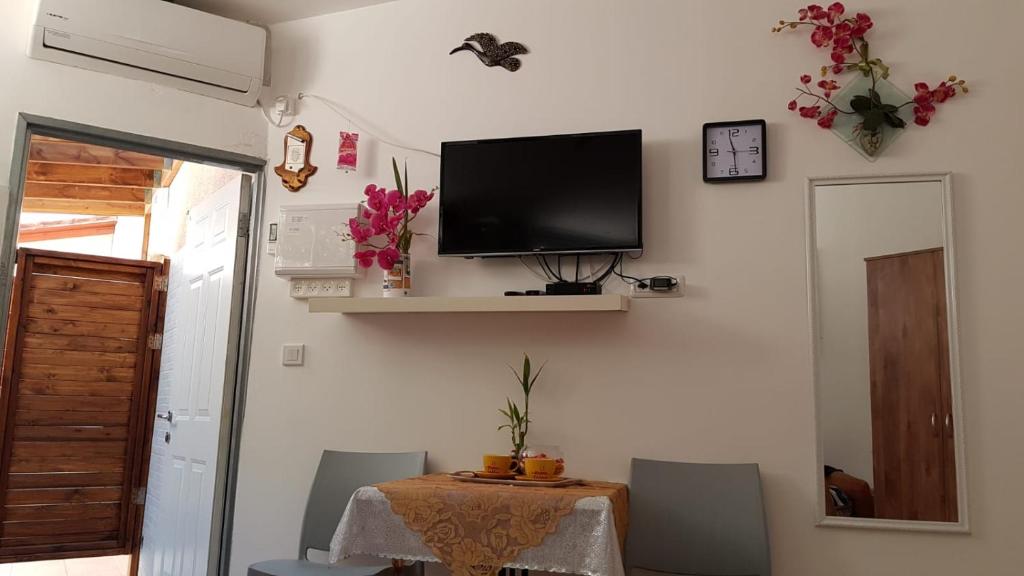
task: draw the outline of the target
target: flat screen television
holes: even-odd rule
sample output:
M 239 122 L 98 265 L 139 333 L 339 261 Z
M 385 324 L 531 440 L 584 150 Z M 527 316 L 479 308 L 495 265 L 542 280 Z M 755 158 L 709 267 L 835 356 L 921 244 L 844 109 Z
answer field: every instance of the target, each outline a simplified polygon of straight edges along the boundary
M 642 250 L 642 132 L 638 130 L 450 142 L 442 143 L 439 221 L 439 255 L 468 257 L 628 252 Z

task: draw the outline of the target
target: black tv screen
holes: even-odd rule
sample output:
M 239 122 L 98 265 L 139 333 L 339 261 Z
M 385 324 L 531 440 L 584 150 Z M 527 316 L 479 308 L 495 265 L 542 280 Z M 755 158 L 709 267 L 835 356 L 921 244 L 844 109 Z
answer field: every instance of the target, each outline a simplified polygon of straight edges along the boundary
M 442 143 L 440 199 L 439 254 L 450 256 L 506 256 L 530 254 L 623 252 L 641 250 L 642 134 L 640 130 L 584 134 L 449 142 Z

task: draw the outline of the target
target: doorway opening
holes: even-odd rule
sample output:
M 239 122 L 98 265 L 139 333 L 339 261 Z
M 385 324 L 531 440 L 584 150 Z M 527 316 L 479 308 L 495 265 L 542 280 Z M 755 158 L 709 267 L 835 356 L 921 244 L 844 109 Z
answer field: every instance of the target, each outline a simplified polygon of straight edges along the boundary
M 10 279 L 3 275 L 5 326 L 3 370 L 0 380 L 0 576 L 135 576 L 219 573 L 226 564 L 234 469 L 244 390 L 244 365 L 255 262 L 249 243 L 262 161 L 44 119 L 35 128 L 25 119 L 24 147 L 16 152 L 12 184 L 5 255 L 17 258 Z

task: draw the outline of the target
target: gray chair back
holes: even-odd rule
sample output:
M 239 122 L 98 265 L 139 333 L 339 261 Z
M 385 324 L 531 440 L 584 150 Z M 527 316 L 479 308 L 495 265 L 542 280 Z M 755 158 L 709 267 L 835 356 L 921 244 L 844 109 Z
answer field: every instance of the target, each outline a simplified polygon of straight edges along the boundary
M 392 453 L 361 453 L 324 450 L 318 466 L 306 508 L 300 537 L 299 560 L 306 560 L 308 549 L 329 550 L 331 541 L 352 495 L 360 487 L 372 484 L 422 475 L 425 468 L 426 452 Z
M 626 552 L 627 576 L 632 568 L 691 576 L 770 576 L 770 552 L 758 464 L 696 464 L 632 459 L 629 502 L 630 519 Z

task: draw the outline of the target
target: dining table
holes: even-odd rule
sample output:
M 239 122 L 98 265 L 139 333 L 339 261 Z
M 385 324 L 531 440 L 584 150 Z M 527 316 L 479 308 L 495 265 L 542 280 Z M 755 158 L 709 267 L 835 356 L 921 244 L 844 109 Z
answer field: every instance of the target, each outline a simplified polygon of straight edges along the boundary
M 429 475 L 361 487 L 353 493 L 330 544 L 330 563 L 352 556 L 371 556 L 398 561 L 440 562 L 456 576 L 493 576 L 503 568 L 523 569 L 590 576 L 624 576 L 622 553 L 628 523 L 628 493 L 625 484 L 585 480 L 571 486 L 519 485 L 477 483 L 445 474 Z

